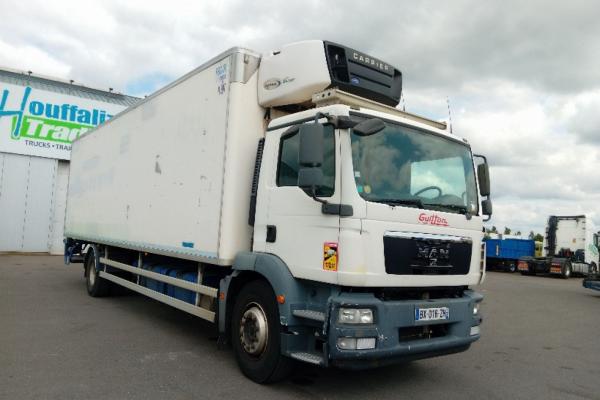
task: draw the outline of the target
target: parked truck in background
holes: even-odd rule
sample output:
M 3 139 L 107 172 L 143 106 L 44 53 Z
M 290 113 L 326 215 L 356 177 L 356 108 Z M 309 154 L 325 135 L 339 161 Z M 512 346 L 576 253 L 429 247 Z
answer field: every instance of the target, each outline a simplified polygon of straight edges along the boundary
M 598 231 L 590 217 L 585 215 L 575 216 L 549 216 L 544 241 L 544 255 L 540 257 L 524 257 L 519 260 L 518 269 L 522 274 L 534 275 L 540 273 L 559 275 L 567 280 L 573 273 L 584 275 L 592 274 L 598 271 L 599 260 L 598 241 Z
M 509 238 L 502 237 L 502 238 L 492 239 L 494 238 L 485 239 L 486 249 L 486 265 L 488 270 L 494 270 L 492 269 L 514 272 L 517 270 L 518 261 L 523 257 L 533 257 L 535 254 L 535 241 L 531 239 Z
M 295 361 L 357 369 L 465 351 L 479 336 L 481 295 L 473 290 L 485 277 L 482 219 L 492 214 L 487 161 L 473 155 L 468 141 L 446 131 L 444 124 L 395 109 L 401 95 L 401 72 L 372 56 L 327 41 L 306 41 L 289 45 L 264 56 L 238 47 L 221 54 L 73 143 L 66 220 L 66 262 L 83 262 L 88 293 L 94 297 L 110 294 L 112 285 L 120 285 L 216 324 L 222 341 L 230 341 L 242 372 L 257 383 L 282 379 Z
M 590 274 L 585 278 L 584 279 L 582 283 L 583 287 L 588 288 L 594 290 L 600 291 L 600 274 L 596 273 Z

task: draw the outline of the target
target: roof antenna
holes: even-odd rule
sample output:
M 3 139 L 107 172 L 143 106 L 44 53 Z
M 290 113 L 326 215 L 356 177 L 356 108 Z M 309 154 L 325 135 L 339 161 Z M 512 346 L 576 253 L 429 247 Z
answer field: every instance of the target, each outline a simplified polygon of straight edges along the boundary
M 405 112 L 406 112 L 406 104 L 403 90 L 401 93 L 400 103 L 401 101 L 402 107 L 402 111 Z
M 448 115 L 449 119 L 449 130 L 451 134 L 453 133 L 452 126 L 451 110 L 449 98 L 448 96 L 447 98 Z

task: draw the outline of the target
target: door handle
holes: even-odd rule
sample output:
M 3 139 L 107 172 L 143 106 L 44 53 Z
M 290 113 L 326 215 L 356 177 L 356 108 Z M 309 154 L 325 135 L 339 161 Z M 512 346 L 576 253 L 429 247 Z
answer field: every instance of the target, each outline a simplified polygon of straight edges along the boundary
M 267 231 L 266 238 L 266 242 L 273 243 L 276 241 L 277 231 L 276 226 L 272 225 L 267 225 Z

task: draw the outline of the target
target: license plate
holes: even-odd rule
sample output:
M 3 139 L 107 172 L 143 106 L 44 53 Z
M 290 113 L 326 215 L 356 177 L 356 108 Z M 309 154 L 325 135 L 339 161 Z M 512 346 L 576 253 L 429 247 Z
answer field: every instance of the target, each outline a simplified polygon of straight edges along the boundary
M 436 308 L 415 308 L 415 321 L 426 321 L 445 320 L 449 320 L 449 307 L 438 307 Z

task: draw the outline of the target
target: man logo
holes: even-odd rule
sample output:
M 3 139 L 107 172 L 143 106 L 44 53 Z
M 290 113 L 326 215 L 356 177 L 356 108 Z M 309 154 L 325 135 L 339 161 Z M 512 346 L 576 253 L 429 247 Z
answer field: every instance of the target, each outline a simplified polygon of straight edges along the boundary
M 450 254 L 450 248 L 449 244 L 443 244 L 435 245 L 424 243 L 417 243 L 417 258 L 425 262 L 427 266 L 434 267 L 440 265 L 445 265 L 449 262 Z M 438 262 L 442 262 L 442 264 L 438 264 Z

